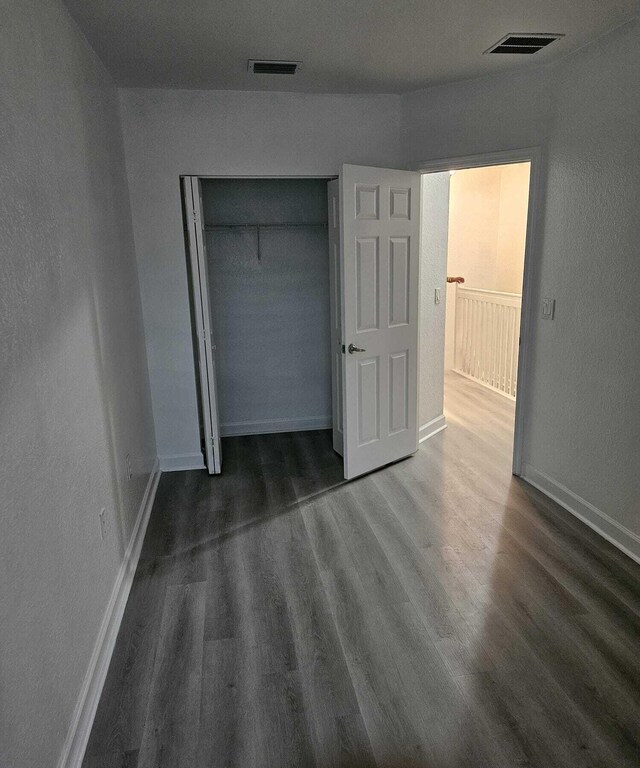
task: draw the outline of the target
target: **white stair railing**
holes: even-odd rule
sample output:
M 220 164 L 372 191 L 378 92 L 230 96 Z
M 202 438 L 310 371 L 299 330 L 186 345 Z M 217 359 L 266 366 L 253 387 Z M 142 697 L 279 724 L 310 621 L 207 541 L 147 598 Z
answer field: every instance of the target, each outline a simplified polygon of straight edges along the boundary
M 454 370 L 514 400 L 516 396 L 521 304 L 521 295 L 488 290 L 468 288 L 456 285 L 455 342 Z

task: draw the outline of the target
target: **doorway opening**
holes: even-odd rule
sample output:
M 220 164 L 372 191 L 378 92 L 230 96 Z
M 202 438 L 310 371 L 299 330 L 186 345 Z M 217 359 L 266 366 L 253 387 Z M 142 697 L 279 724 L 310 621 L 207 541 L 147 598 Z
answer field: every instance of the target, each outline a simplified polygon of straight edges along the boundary
M 430 324 L 440 329 L 441 363 L 432 377 L 432 386 L 441 385 L 444 403 L 442 424 L 455 423 L 473 431 L 486 432 L 489 445 L 492 433 L 504 438 L 503 443 L 515 446 L 510 459 L 512 472 L 518 475 L 522 440 L 522 421 L 517 415 L 525 368 L 523 357 L 526 294 L 525 265 L 531 248 L 532 158 L 523 158 L 520 162 L 474 163 L 467 167 L 461 161 L 448 170 L 429 173 L 423 177 L 424 217 L 423 266 L 427 261 L 425 278 L 432 284 L 442 277 L 446 279 L 444 288 L 431 289 L 423 307 L 423 313 L 435 318 Z

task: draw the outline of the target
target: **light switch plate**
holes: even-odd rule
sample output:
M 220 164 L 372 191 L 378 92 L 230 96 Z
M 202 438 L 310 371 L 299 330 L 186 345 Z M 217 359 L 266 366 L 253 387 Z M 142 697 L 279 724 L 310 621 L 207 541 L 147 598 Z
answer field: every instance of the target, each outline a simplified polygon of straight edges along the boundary
M 555 299 L 546 297 L 542 301 L 542 317 L 545 319 L 553 319 L 555 314 Z

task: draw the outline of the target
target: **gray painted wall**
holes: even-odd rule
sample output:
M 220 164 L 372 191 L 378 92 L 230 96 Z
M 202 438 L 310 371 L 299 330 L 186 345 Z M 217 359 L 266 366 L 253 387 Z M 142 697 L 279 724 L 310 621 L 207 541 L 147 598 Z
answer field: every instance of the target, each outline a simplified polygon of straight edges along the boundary
M 4 3 L 0 34 L 0 178 L 0 484 L 2 489 L 0 524 L 0 765 L 14 768 L 55 767 L 155 455 L 155 445 L 117 97 L 110 79 L 58 0 L 13 0 Z M 106 508 L 107 538 L 101 541 L 97 512 Z M 133 481 L 125 476 L 125 454 L 132 454 Z
M 422 177 L 422 214 L 420 352 L 419 405 L 419 426 L 423 427 L 443 415 L 444 383 L 443 376 L 446 302 L 446 282 L 448 247 L 449 193 L 449 171 L 440 173 L 427 174 Z M 436 305 L 434 300 L 435 288 L 440 288 L 441 302 Z
M 556 320 L 536 322 L 534 346 L 535 373 L 532 382 L 526 459 L 533 468 L 550 476 L 640 537 L 640 300 L 637 295 L 640 284 L 640 218 L 638 204 L 640 193 L 640 25 L 636 21 L 597 41 L 568 59 L 558 74 L 555 117 L 549 139 L 547 191 L 536 299 L 546 296 L 556 297 Z
M 482 78 L 406 94 L 402 99 L 403 148 L 406 162 L 410 164 L 430 159 L 454 157 L 540 145 L 545 140 L 551 125 L 554 105 L 554 66 L 547 66 L 505 75 Z
M 328 240 L 326 226 L 283 229 L 261 229 L 259 259 L 256 230 L 211 230 L 206 233 L 213 332 L 216 346 L 217 387 L 222 434 L 231 434 L 327 427 L 331 422 L 331 383 Z M 203 201 L 205 225 L 269 223 L 327 223 L 327 185 L 325 180 L 294 180 L 290 179 L 246 180 L 208 180 L 203 182 Z
M 535 469 L 583 501 L 615 520 L 613 535 L 640 536 L 640 443 L 638 415 L 640 411 L 640 304 L 638 300 L 640 223 L 637 206 L 640 183 L 640 95 L 637 76 L 640 66 L 640 28 L 636 20 L 603 37 L 552 67 L 514 75 L 482 79 L 410 94 L 403 99 L 405 148 L 407 162 L 542 145 L 547 158 L 542 177 L 542 214 L 534 265 L 534 314 L 532 360 L 535 368 L 528 399 L 524 404 L 526 440 L 524 458 L 530 472 Z M 557 299 L 556 320 L 542 320 L 539 312 L 542 295 Z
M 335 176 L 344 162 L 397 167 L 401 160 L 400 97 L 171 90 L 121 90 L 122 117 L 143 308 L 158 451 L 162 457 L 173 457 L 172 465 L 201 466 L 194 361 L 189 312 L 186 264 L 178 177 L 183 174 L 243 176 Z

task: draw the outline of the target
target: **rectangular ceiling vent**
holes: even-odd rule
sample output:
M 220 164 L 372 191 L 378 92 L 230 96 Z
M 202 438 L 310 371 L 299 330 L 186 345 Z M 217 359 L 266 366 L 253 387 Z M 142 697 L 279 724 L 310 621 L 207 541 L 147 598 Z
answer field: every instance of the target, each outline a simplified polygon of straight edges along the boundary
M 295 75 L 301 67 L 302 61 L 264 60 L 249 60 L 248 65 L 248 71 L 254 74 L 287 75 Z
M 524 55 L 536 53 L 556 40 L 565 36 L 564 34 L 546 33 L 510 33 L 488 49 L 483 53 L 502 54 L 509 54 Z

